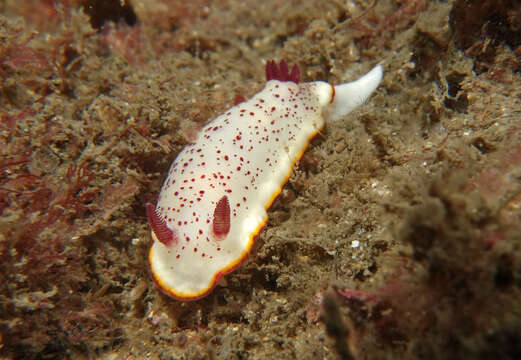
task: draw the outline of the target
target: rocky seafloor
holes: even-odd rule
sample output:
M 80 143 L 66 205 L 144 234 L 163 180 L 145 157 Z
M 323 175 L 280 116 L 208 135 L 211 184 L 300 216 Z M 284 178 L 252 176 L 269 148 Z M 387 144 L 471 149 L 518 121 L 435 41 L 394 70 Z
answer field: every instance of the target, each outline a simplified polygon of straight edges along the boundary
M 198 0 L 16 1 L 0 2 L 0 327 L 0 357 L 10 359 L 519 359 L 521 350 L 521 2 L 512 0 L 491 1 L 363 0 L 304 1 Z M 311 144 L 268 213 L 269 219 L 246 262 L 222 281 L 206 298 L 184 303 L 162 294 L 149 275 L 147 254 L 152 242 L 144 204 L 155 201 L 172 160 L 205 123 L 263 88 L 265 63 L 273 59 L 299 65 L 304 81 L 322 80 L 335 84 L 356 79 L 378 63 L 384 64 L 384 80 L 367 103 L 341 120 L 329 123 Z

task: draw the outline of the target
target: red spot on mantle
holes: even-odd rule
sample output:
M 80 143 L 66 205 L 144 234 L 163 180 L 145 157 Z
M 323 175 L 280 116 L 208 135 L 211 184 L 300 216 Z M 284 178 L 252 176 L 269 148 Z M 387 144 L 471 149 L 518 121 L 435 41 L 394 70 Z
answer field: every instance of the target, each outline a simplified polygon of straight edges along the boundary
M 243 96 L 239 94 L 236 94 L 233 101 L 234 105 L 237 105 L 247 100 L 246 99 L 244 96 Z
M 170 248 L 173 244 L 177 244 L 177 237 L 174 231 L 168 228 L 164 219 L 161 218 L 155 208 L 152 204 L 148 203 L 146 205 L 149 222 L 151 226 L 152 230 L 159 241 L 166 246 Z
M 229 202 L 227 196 L 223 196 L 218 202 L 216 206 L 214 211 L 212 227 L 215 237 L 219 240 L 223 239 L 229 233 L 230 227 L 230 207 Z

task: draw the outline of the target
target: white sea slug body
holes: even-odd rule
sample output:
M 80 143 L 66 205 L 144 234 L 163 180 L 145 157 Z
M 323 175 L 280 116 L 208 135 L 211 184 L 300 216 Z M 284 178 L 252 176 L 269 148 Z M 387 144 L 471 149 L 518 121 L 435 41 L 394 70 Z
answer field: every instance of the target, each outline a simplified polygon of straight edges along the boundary
M 266 68 L 267 80 L 265 88 L 251 99 L 232 108 L 206 125 L 201 131 L 195 143 L 186 146 L 176 157 L 163 184 L 156 207 L 147 204 L 147 212 L 152 229 L 153 244 L 149 254 L 151 272 L 158 286 L 168 295 L 181 300 L 193 300 L 207 295 L 221 277 L 234 269 L 244 261 L 253 245 L 254 239 L 267 221 L 267 211 L 289 177 L 295 162 L 299 160 L 311 140 L 323 127 L 327 119 L 337 119 L 365 101 L 378 85 L 382 77 L 382 69 L 379 65 L 357 81 L 335 86 L 322 82 L 299 83 L 300 73 L 296 66 L 289 72 L 283 60 L 279 65 L 269 61 Z

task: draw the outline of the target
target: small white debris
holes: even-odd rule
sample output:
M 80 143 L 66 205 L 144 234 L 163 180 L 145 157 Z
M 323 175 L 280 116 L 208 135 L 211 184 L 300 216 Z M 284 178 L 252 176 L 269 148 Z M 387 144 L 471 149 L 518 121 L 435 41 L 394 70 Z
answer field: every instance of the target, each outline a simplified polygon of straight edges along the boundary
M 351 244 L 352 249 L 353 248 L 355 248 L 359 247 L 360 243 L 358 240 L 353 240 Z

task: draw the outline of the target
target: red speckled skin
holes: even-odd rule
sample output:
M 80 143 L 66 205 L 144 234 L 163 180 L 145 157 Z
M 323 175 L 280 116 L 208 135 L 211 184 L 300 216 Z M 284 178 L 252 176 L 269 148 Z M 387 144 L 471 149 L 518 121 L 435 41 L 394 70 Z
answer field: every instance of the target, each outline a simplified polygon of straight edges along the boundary
M 324 116 L 335 121 L 365 101 L 379 84 L 383 75 L 382 66 L 378 66 L 356 81 L 335 86 L 322 82 L 298 84 L 300 73 L 295 66 L 290 74 L 284 61 L 279 66 L 269 61 L 266 70 L 268 81 L 265 88 L 251 99 L 237 105 L 205 126 L 194 143 L 185 147 L 175 160 L 163 185 L 154 214 L 160 219 L 152 218 L 156 229 L 152 233 L 154 243 L 149 254 L 151 270 L 155 280 L 164 292 L 178 299 L 189 300 L 204 296 L 213 288 L 220 277 L 236 268 L 247 256 L 257 235 L 267 220 L 267 210 L 288 179 L 295 162 L 299 160 L 311 140 L 325 124 Z M 168 246 L 167 230 L 175 234 L 177 242 L 174 246 Z
M 271 204 L 288 178 L 294 163 L 299 159 L 311 139 L 325 124 L 320 112 L 325 103 L 329 103 L 333 88 L 327 83 L 318 83 L 297 84 L 301 74 L 295 66 L 290 74 L 284 62 L 279 65 L 269 63 L 266 70 L 269 79 L 281 79 L 268 81 L 266 88 L 251 99 L 237 105 L 204 127 L 195 143 L 187 146 L 177 157 L 171 167 L 160 194 L 156 209 L 161 219 L 179 238 L 178 244 L 169 248 L 160 241 L 154 243 L 149 256 L 153 277 L 163 291 L 175 298 L 186 300 L 199 298 L 210 292 L 220 277 L 236 268 L 247 256 L 253 244 L 253 240 L 267 221 L 266 210 Z M 316 95 L 317 90 L 325 94 L 321 97 Z M 152 235 L 158 240 L 157 233 Z

